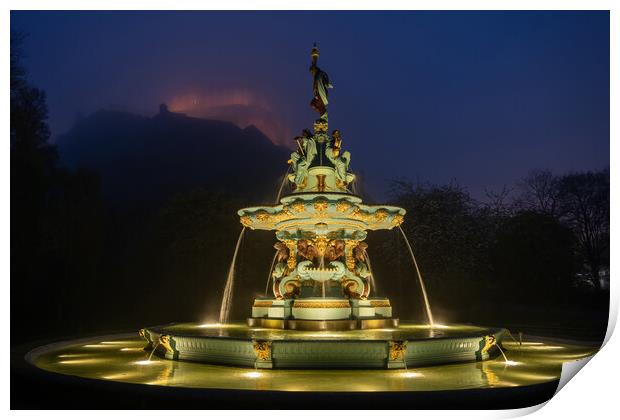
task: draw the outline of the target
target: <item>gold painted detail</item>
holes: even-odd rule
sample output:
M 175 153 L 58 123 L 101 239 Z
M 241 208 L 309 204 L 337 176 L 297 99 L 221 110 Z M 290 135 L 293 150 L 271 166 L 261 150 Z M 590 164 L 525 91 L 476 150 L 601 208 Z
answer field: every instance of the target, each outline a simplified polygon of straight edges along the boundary
M 260 211 L 256 213 L 256 219 L 261 222 L 265 222 L 269 221 L 270 215 L 265 211 Z
M 324 192 L 326 187 L 325 183 L 326 175 L 324 174 L 318 174 L 317 176 L 316 174 L 317 182 L 317 188 L 318 192 Z
M 353 251 L 354 248 L 358 245 L 359 241 L 347 239 L 346 241 L 345 239 L 345 247 L 346 265 L 349 270 L 352 271 L 355 269 L 355 257 Z
M 371 300 L 369 304 L 373 307 L 390 307 L 390 301 L 388 300 Z
M 492 335 L 488 335 L 484 337 L 485 343 L 481 351 L 481 353 L 487 353 L 489 349 L 496 345 L 496 338 Z
M 282 221 L 292 219 L 293 215 L 287 207 L 284 207 L 281 211 L 277 212 L 270 216 L 269 220 L 276 224 L 282 222 Z
M 362 298 L 361 297 L 360 293 L 357 292 L 358 284 L 355 280 L 350 280 L 345 277 L 342 281 L 341 284 L 343 288 L 343 293 L 350 298 L 358 299 Z
M 159 338 L 159 344 L 160 344 L 165 348 L 167 352 L 169 352 L 173 353 L 174 351 L 171 344 L 171 340 L 169 335 L 161 335 Z
M 399 226 L 403 223 L 404 219 L 404 216 L 400 214 L 398 214 L 394 216 L 391 222 L 394 226 Z
M 347 211 L 351 208 L 351 204 L 347 201 L 345 200 L 341 200 L 336 203 L 336 210 L 341 213 L 345 213 Z
M 324 255 L 327 248 L 329 242 L 328 238 L 324 235 L 317 235 L 313 241 L 312 241 L 318 252 L 320 256 Z
M 336 179 L 335 181 L 336 187 L 340 189 L 341 190 L 346 190 L 346 188 L 348 184 L 345 182 L 339 179 Z
M 291 207 L 295 213 L 300 213 L 305 211 L 305 204 L 302 200 L 298 200 L 291 204 Z
M 379 222 L 380 222 L 384 221 L 387 217 L 388 216 L 388 212 L 384 209 L 378 209 L 374 214 L 374 219 Z
M 323 133 L 327 132 L 328 128 L 328 123 L 324 121 L 320 120 L 318 120 L 314 122 L 313 127 L 315 133 Z
M 297 242 L 294 240 L 283 240 L 284 244 L 286 245 L 289 250 L 289 256 L 287 261 L 287 265 L 290 270 L 294 269 L 295 268 L 297 263 L 296 258 Z
M 253 306 L 256 307 L 271 307 L 272 305 L 272 301 L 255 301 Z
M 405 341 L 390 341 L 389 346 L 390 344 L 390 358 L 392 361 L 403 360 L 404 358 L 407 346 L 407 342 Z
M 253 340 L 253 350 L 258 360 L 266 361 L 271 360 L 271 346 L 272 342 L 267 340 Z
M 294 302 L 293 308 L 329 308 L 327 309 L 335 308 L 350 308 L 350 304 L 348 300 L 346 301 L 329 301 L 325 302 L 317 301 L 300 301 L 298 300 Z
M 138 335 L 141 337 L 146 338 L 145 329 L 143 328 L 138 331 Z
M 251 227 L 252 223 L 252 219 L 247 215 L 244 215 L 240 217 L 240 221 L 243 226 L 246 227 Z
M 324 213 L 327 211 L 328 205 L 327 201 L 323 200 L 317 200 L 314 204 L 314 209 L 319 213 Z

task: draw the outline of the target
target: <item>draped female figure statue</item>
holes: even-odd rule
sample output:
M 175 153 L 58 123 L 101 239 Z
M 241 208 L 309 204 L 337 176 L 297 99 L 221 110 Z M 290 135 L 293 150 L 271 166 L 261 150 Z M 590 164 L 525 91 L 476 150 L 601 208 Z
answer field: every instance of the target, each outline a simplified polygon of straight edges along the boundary
M 327 73 L 320 69 L 317 65 L 319 54 L 318 48 L 315 43 L 311 53 L 312 59 L 312 63 L 309 70 L 313 76 L 313 98 L 310 104 L 313 109 L 318 112 L 321 120 L 327 121 L 328 89 L 334 88 L 333 87 L 329 80 Z

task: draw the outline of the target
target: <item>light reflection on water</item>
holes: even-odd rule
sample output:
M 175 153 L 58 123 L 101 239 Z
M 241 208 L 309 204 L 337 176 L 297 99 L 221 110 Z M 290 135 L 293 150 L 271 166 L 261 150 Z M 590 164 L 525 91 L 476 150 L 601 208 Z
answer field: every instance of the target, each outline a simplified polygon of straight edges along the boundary
M 508 358 L 517 364 L 508 365 L 500 358 L 488 361 L 394 370 L 257 370 L 160 359 L 147 362 L 148 353 L 144 351 L 121 351 L 125 348 L 134 349 L 144 346 L 144 340 L 137 337 L 116 341 L 108 341 L 103 345 L 93 339 L 93 346 L 88 345 L 89 353 L 84 353 L 84 343 L 53 348 L 38 356 L 34 365 L 49 371 L 90 378 L 150 385 L 255 390 L 308 391 L 328 391 L 335 392 L 344 390 L 356 392 L 392 391 L 441 390 L 520 386 L 551 381 L 559 378 L 562 362 L 589 356 L 598 349 L 588 347 L 551 343 L 539 343 L 521 346 L 508 340 L 504 341 Z M 348 332 L 327 333 L 304 334 L 309 337 L 313 335 L 342 334 L 349 336 Z

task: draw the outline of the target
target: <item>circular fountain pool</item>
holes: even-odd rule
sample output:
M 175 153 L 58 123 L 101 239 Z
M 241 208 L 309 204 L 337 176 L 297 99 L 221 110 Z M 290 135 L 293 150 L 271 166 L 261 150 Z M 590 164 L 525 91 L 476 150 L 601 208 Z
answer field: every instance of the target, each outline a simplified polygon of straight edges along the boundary
M 311 370 L 283 369 L 268 370 L 186 362 L 181 360 L 166 360 L 155 356 L 149 361 L 149 352 L 144 350 L 144 340 L 135 334 L 94 337 L 51 344 L 33 350 L 26 355 L 27 361 L 39 368 L 47 371 L 75 377 L 125 383 L 171 387 L 240 390 L 319 392 L 409 392 L 444 391 L 524 387 L 557 381 L 561 373 L 562 363 L 587 357 L 597 351 L 598 347 L 561 343 L 539 338 L 528 337 L 520 344 L 507 337 L 503 341 L 509 364 L 501 356 L 490 360 L 468 363 L 457 363 L 393 370 L 360 369 L 352 370 L 315 369 Z M 224 330 L 234 335 L 244 334 L 239 329 L 230 327 Z
M 189 360 L 212 364 L 262 368 L 289 369 L 327 368 L 334 369 L 370 369 L 401 368 L 458 362 L 487 360 L 498 355 L 501 343 L 507 331 L 501 328 L 491 328 L 463 325 L 433 326 L 405 323 L 396 328 L 337 331 L 299 331 L 248 327 L 242 324 L 202 324 L 183 323 L 146 328 L 140 331 L 147 344 L 146 349 L 163 358 L 174 360 Z

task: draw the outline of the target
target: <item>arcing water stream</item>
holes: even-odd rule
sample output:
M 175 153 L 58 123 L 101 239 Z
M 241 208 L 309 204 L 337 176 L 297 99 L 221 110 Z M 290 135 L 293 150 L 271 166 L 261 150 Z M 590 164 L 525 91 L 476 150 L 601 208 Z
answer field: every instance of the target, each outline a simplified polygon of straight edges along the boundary
M 278 190 L 277 196 L 275 202 L 275 204 L 278 204 L 280 200 L 281 196 L 284 186 L 288 180 L 288 175 L 292 166 L 290 165 L 289 165 L 286 172 L 283 177 L 282 181 Z
M 276 251 L 272 260 L 271 265 L 269 270 L 266 284 L 265 288 L 265 292 L 264 294 L 266 298 L 268 295 L 268 291 L 271 280 L 272 274 L 274 267 L 279 251 Z
M 241 231 L 238 238 L 235 249 L 233 257 L 229 269 L 227 279 L 224 291 L 220 310 L 219 323 L 225 323 L 228 321 L 232 304 L 233 291 L 235 274 L 235 265 L 238 253 L 243 237 L 245 230 L 245 226 Z
M 371 293 L 377 292 L 376 291 L 376 286 L 375 279 L 370 260 L 369 256 L 366 250 L 364 248 L 363 253 L 364 257 L 368 266 L 368 269 L 370 273 L 370 279 Z
M 426 312 L 430 327 L 434 325 L 434 321 L 425 285 L 421 274 L 413 251 L 410 243 L 401 226 L 398 227 L 407 245 L 409 251 L 416 270 L 417 276 L 423 296 Z

